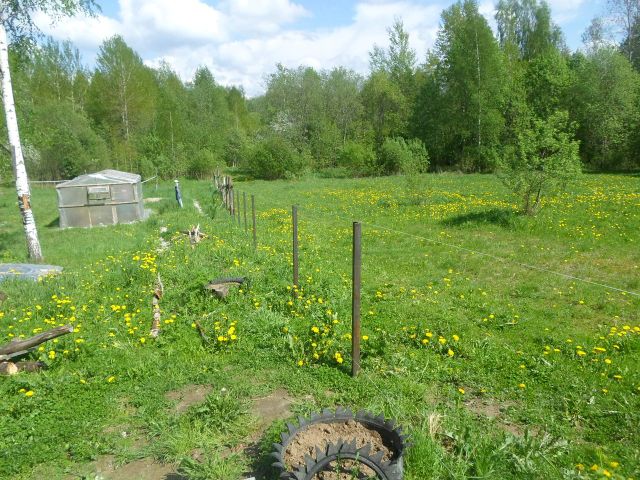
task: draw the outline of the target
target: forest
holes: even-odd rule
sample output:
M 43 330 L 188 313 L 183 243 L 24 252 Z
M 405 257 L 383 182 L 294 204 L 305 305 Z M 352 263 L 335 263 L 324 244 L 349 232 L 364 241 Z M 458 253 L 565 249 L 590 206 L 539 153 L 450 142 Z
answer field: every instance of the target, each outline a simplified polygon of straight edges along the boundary
M 31 180 L 58 180 L 109 167 L 136 172 L 145 176 L 205 178 L 219 167 L 234 168 L 255 178 L 291 178 L 310 171 L 332 176 L 363 176 L 430 171 L 495 172 L 507 167 L 513 157 L 525 157 L 535 139 L 539 150 L 558 137 L 568 147 L 578 150 L 583 171 L 626 171 L 640 168 L 640 17 L 635 10 L 621 29 L 624 33 L 618 43 L 607 36 L 603 19 L 595 18 L 583 35 L 584 47 L 570 52 L 547 4 L 536 0 L 501 0 L 496 6 L 496 33 L 473 0 L 463 0 L 443 10 L 437 40 L 424 59 L 417 58 L 401 19 L 397 18 L 388 29 L 388 45 L 370 47 L 370 72 L 365 76 L 341 66 L 323 72 L 304 65 L 292 69 L 279 64 L 265 79 L 265 94 L 248 99 L 241 87 L 219 85 L 209 68 L 201 66 L 190 81 L 183 81 L 168 63 L 151 69 L 120 35 L 102 43 L 94 67 L 88 68 L 74 44 L 45 39 L 33 44 L 14 42 L 11 46 L 11 64 L 16 103 L 28 171 Z M 0 180 L 11 178 L 9 147 L 0 148 Z M 634 4 L 618 0 L 613 8 Z

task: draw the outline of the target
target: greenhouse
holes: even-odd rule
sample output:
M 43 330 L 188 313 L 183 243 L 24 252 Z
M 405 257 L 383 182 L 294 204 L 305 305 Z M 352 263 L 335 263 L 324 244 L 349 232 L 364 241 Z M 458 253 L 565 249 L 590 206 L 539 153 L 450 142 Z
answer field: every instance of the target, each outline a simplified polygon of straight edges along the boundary
M 141 179 L 140 175 L 114 170 L 104 170 L 100 172 L 82 175 L 57 185 L 58 204 L 60 217 L 60 228 L 75 227 L 91 227 L 101 225 L 110 225 L 120 223 L 130 223 L 143 219 L 145 215 L 144 211 Z

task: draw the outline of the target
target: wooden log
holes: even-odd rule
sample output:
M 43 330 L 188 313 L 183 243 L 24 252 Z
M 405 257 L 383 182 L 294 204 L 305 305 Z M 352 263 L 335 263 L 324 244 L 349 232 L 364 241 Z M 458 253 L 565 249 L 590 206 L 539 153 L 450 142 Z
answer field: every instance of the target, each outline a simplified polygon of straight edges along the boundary
M 225 278 L 220 278 L 212 280 L 207 284 L 206 284 L 204 288 L 209 291 L 213 292 L 218 298 L 226 298 L 229 292 L 231 286 L 237 286 L 241 285 L 246 281 L 246 277 L 229 277 Z
M 159 337 L 160 331 L 161 313 L 159 305 L 160 300 L 163 295 L 163 290 L 164 290 L 160 275 L 157 273 L 157 281 L 155 285 L 154 293 L 152 301 L 153 318 L 151 331 L 150 332 L 150 337 L 155 338 Z
M 38 361 L 22 361 L 14 363 L 17 367 L 19 372 L 35 372 L 40 371 L 47 368 L 47 366 L 44 362 Z
M 15 363 L 6 361 L 4 362 L 0 362 L 0 375 L 12 375 L 17 374 L 19 370 Z
M 221 284 L 209 284 L 205 286 L 205 289 L 210 291 L 214 293 L 218 298 L 224 298 L 228 295 L 231 284 L 225 283 Z
M 6 361 L 8 362 L 0 362 L 0 375 L 12 375 L 16 374 L 20 372 L 36 372 L 47 368 L 45 362 L 35 361 L 28 361 L 12 362 Z
M 209 281 L 209 284 L 232 283 L 242 284 L 247 281 L 247 277 L 222 277 L 224 278 L 219 278 Z
M 27 352 L 29 349 L 47 341 L 73 332 L 74 330 L 72 325 L 64 325 L 39 334 L 24 340 L 16 340 L 2 346 L 0 346 L 0 360 L 6 360 L 13 357 Z

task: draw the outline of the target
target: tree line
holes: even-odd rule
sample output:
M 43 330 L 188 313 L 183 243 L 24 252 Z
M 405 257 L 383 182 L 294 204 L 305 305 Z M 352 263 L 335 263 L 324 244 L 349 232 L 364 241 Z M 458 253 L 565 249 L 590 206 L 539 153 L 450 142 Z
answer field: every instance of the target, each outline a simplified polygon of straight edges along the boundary
M 549 5 L 539 0 L 500 0 L 496 7 L 496 36 L 474 0 L 461 0 L 443 11 L 436 43 L 421 62 L 410 47 L 408 34 L 399 18 L 389 29 L 388 46 L 372 46 L 369 72 L 365 77 L 343 66 L 320 72 L 308 66 L 289 68 L 279 65 L 265 78 L 266 92 L 249 100 L 241 88 L 220 86 L 209 69 L 201 66 L 190 81 L 184 82 L 167 63 L 151 69 L 120 35 L 101 44 L 94 69 L 87 68 L 73 44 L 49 40 L 34 47 L 14 42 L 11 47 L 11 69 L 27 168 L 32 179 L 63 179 L 104 168 L 117 168 L 149 176 L 205 178 L 220 166 L 236 167 L 260 178 L 282 178 L 313 170 L 353 176 L 422 172 L 428 169 L 473 172 L 504 171 L 553 148 L 579 157 L 583 168 L 596 171 L 620 171 L 640 168 L 640 12 L 636 0 L 615 0 L 612 4 L 624 33 L 617 44 L 606 38 L 602 20 L 595 19 L 584 34 L 584 48 L 571 53 L 560 29 L 552 20 Z M 0 165 L 0 178 L 11 177 L 10 157 L 5 147 Z M 564 163 L 564 171 L 575 172 L 572 162 Z

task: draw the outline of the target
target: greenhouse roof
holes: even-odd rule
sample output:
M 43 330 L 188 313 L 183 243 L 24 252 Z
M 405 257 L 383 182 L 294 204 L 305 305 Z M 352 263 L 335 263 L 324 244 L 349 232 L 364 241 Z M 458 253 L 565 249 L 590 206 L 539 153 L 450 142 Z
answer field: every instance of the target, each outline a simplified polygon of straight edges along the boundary
M 89 174 L 81 175 L 73 179 L 57 185 L 57 188 L 61 188 L 83 186 L 113 184 L 133 184 L 141 181 L 141 175 L 114 170 L 109 169 L 98 172 Z

